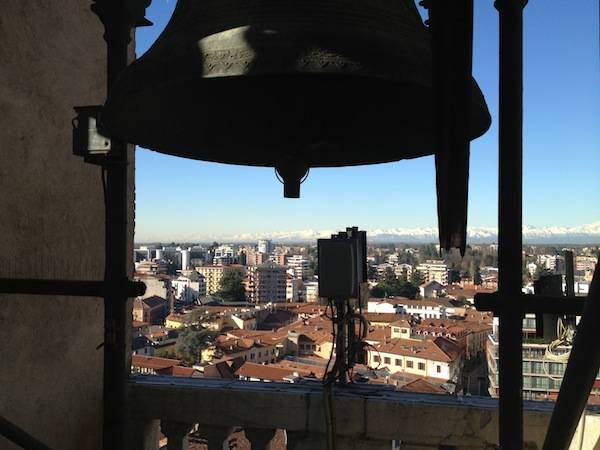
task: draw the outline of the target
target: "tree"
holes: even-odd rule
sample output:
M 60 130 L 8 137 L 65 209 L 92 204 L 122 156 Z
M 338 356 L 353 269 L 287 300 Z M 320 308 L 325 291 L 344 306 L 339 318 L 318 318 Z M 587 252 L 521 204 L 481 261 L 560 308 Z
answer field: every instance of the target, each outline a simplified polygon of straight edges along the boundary
M 482 284 L 483 282 L 479 265 L 478 264 L 475 268 L 473 279 L 473 283 L 478 286 Z
M 374 280 L 377 279 L 378 274 L 377 271 L 376 267 L 372 266 L 374 265 L 369 265 L 367 275 L 368 279 Z
M 419 270 L 415 269 L 411 274 L 410 281 L 413 285 L 417 286 L 417 287 L 422 285 L 425 281 L 425 279 L 423 275 Z
M 180 332 L 175 347 L 175 354 L 176 358 L 181 359 L 185 364 L 192 365 L 201 360 L 201 352 L 209 346 L 214 338 L 215 333 L 201 326 L 194 325 L 185 328 Z
M 374 297 L 382 298 L 388 296 L 400 296 L 410 298 L 416 298 L 419 289 L 412 283 L 406 280 L 406 277 L 402 277 L 398 278 L 390 268 L 387 268 L 382 277 L 382 279 L 376 286 L 372 288 L 370 294 Z
M 460 283 L 461 279 L 459 270 L 453 268 L 448 271 L 449 279 L 449 283 L 451 284 L 456 283 Z
M 382 286 L 378 285 L 375 285 L 370 291 L 370 296 L 376 298 L 385 298 L 387 293 L 386 292 Z
M 246 294 L 243 282 L 243 278 L 242 273 L 236 270 L 226 272 L 221 279 L 220 283 L 220 287 L 218 291 L 215 295 L 225 301 L 241 302 L 246 301 Z

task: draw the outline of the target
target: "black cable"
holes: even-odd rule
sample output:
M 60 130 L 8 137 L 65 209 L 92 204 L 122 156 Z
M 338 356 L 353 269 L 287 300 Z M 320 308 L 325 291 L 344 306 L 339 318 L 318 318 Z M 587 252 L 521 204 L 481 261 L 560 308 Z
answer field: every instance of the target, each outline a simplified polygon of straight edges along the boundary
M 328 299 L 328 303 L 326 307 L 325 313 L 325 317 L 329 318 L 332 323 L 332 335 L 333 339 L 330 354 L 322 380 L 325 385 L 331 382 L 330 377 L 329 367 L 333 358 L 334 348 L 336 340 L 336 330 L 334 318 L 334 313 L 332 301 Z M 331 315 L 327 317 L 327 309 L 331 310 Z
M 108 199 L 107 198 L 107 189 L 106 172 L 106 168 L 105 166 L 101 166 L 101 173 L 100 171 L 101 177 L 103 194 L 105 209 L 107 208 Z

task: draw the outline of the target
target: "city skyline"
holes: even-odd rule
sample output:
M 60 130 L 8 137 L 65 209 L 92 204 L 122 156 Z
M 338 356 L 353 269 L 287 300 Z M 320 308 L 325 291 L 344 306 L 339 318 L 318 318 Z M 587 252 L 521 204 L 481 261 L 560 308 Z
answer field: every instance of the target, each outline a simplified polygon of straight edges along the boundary
M 407 228 L 432 228 L 437 226 L 434 161 L 432 157 L 368 166 L 312 170 L 298 200 L 285 199 L 272 169 L 236 166 L 188 160 L 139 149 L 136 158 L 136 241 L 149 241 L 194 236 L 216 236 L 261 235 L 298 230 L 336 230 L 350 224 L 369 230 Z M 600 67 L 598 59 L 598 5 L 587 2 L 565 5 L 561 1 L 529 5 L 525 12 L 524 83 L 524 176 L 523 223 L 537 228 L 572 227 L 593 224 L 600 220 L 600 178 L 596 175 L 600 164 L 600 130 L 597 124 L 600 117 Z M 473 72 L 487 100 L 493 122 L 490 131 L 472 143 L 469 190 L 469 226 L 475 228 L 495 228 L 497 221 L 497 150 L 498 16 L 490 2 L 475 4 Z M 170 17 L 175 2 L 153 2 L 147 15 L 156 25 L 136 30 L 137 54 L 142 54 L 154 41 Z M 560 33 L 551 33 L 558 25 L 562 26 Z

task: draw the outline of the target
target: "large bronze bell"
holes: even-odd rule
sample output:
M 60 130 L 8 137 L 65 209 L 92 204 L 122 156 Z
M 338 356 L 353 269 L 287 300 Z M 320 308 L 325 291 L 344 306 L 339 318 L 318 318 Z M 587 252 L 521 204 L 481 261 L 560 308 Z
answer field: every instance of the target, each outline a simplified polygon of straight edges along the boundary
M 147 52 L 124 71 L 106 103 L 103 122 L 111 135 L 152 150 L 189 158 L 226 163 L 260 166 L 276 166 L 290 162 L 308 167 L 330 167 L 387 162 L 433 154 L 431 47 L 429 34 L 411 0 L 179 0 L 172 18 L 163 33 Z M 490 126 L 490 118 L 482 94 L 473 81 L 470 138 L 477 138 Z

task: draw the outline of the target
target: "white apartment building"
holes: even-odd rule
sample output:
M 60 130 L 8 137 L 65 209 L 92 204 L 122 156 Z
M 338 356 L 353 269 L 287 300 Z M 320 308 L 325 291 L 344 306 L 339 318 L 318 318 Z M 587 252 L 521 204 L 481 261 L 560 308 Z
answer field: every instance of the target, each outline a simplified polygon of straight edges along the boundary
M 388 255 L 387 260 L 388 263 L 394 265 L 398 264 L 399 260 L 399 259 L 398 255 L 394 253 L 395 254 L 392 254 Z
M 287 259 L 287 265 L 291 272 L 294 278 L 303 279 L 305 278 L 309 269 L 309 260 L 305 258 L 301 255 L 293 255 Z
M 267 255 L 271 253 L 273 249 L 272 241 L 268 239 L 262 239 L 258 241 L 258 252 L 260 253 L 267 254 Z
M 187 304 L 192 303 L 198 299 L 207 295 L 207 290 L 205 277 L 196 271 L 193 271 L 187 275 L 182 275 L 171 282 L 175 292 L 175 298 L 181 302 Z
M 186 270 L 189 268 L 190 264 L 190 250 L 188 249 L 183 249 L 180 251 L 181 257 L 181 268 L 182 270 Z
M 213 258 L 212 261 L 213 265 L 229 265 L 235 263 L 235 250 L 231 246 L 227 245 L 221 245 L 214 250 Z
M 426 282 L 437 281 L 444 285 L 448 285 L 448 267 L 443 260 L 428 260 L 424 263 L 420 264 L 415 268 L 424 276 Z

